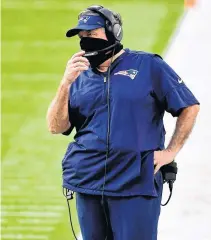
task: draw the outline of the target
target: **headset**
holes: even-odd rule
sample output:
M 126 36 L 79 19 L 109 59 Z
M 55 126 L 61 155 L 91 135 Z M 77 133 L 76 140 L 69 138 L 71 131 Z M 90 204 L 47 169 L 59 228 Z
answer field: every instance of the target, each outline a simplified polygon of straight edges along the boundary
M 104 18 L 106 23 L 105 26 L 106 33 L 111 34 L 115 41 L 120 42 L 122 39 L 123 35 L 123 31 L 122 26 L 121 17 L 119 14 L 115 13 L 104 7 L 100 5 L 94 5 L 87 8 L 87 10 L 89 10 L 100 15 L 100 16 Z

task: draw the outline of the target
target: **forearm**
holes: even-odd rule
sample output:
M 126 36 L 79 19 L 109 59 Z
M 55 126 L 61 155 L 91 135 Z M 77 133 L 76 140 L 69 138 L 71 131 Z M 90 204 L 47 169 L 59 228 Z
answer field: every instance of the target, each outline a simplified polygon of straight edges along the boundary
M 61 133 L 66 131 L 70 126 L 69 118 L 68 113 L 68 104 L 69 92 L 70 84 L 64 83 L 66 82 L 61 82 L 61 83 L 58 89 L 57 93 L 55 97 L 51 103 L 48 109 L 47 116 L 47 120 L 48 130 L 53 134 Z
M 175 157 L 180 150 L 183 146 L 185 142 L 188 138 L 194 126 L 195 121 L 198 113 L 199 111 L 199 107 L 198 105 L 194 105 L 184 109 L 181 113 L 177 120 L 176 127 L 174 133 L 168 146 L 167 149 L 168 150 L 174 153 Z

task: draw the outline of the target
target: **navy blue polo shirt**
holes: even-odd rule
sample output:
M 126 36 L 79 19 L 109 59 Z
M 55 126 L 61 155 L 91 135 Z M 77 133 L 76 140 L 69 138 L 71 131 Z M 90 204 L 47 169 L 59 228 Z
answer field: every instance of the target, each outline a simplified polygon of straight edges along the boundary
M 110 84 L 108 84 L 107 73 L 99 73 L 89 69 L 83 72 L 71 86 L 69 96 L 69 119 L 72 125 L 70 129 L 62 134 L 69 135 L 73 128 L 76 127 L 76 133 L 74 137 L 74 141 L 70 143 L 68 147 L 62 162 L 63 174 L 63 187 L 67 188 L 76 192 L 91 194 L 101 195 L 104 187 L 104 194 L 108 196 L 129 196 L 142 195 L 157 196 L 157 190 L 156 185 L 163 180 L 160 171 L 154 176 L 154 162 L 153 158 L 155 150 L 164 149 L 165 133 L 163 121 L 164 111 L 171 113 L 174 117 L 179 116 L 182 109 L 195 104 L 200 104 L 182 80 L 166 62 L 158 55 L 126 49 L 124 53 L 112 63 L 110 74 Z M 106 169 L 105 186 L 104 184 L 105 166 L 106 164 Z

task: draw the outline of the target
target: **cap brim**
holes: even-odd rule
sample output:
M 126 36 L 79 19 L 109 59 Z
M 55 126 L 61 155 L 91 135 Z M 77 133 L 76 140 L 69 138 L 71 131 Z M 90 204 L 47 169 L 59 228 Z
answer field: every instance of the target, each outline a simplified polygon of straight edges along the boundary
M 66 37 L 72 37 L 76 35 L 81 31 L 86 30 L 84 31 L 93 30 L 101 27 L 98 25 L 81 25 L 79 26 L 78 26 L 67 31 L 66 33 Z

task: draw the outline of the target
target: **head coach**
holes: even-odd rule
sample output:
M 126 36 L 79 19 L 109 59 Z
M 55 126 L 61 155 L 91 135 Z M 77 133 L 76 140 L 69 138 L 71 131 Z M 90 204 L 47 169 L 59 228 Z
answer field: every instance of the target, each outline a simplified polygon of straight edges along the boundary
M 49 107 L 47 114 L 48 129 L 51 133 L 69 135 L 73 128 L 77 128 L 74 140 L 69 145 L 62 161 L 63 177 L 63 187 L 76 193 L 76 201 L 78 217 L 82 234 L 84 240 L 156 240 L 158 223 L 163 185 L 163 178 L 160 168 L 171 163 L 184 144 L 192 129 L 199 110 L 199 103 L 187 86 L 177 74 L 159 55 L 138 51 L 123 48 L 121 41 L 123 36 L 122 21 L 120 15 L 100 6 L 91 6 L 79 14 L 78 25 L 67 31 L 66 36 L 71 37 L 78 35 L 81 51 L 74 54 L 67 63 L 66 68 L 55 97 Z M 163 121 L 165 111 L 171 113 L 177 120 L 174 133 L 168 146 L 164 148 L 165 132 Z

